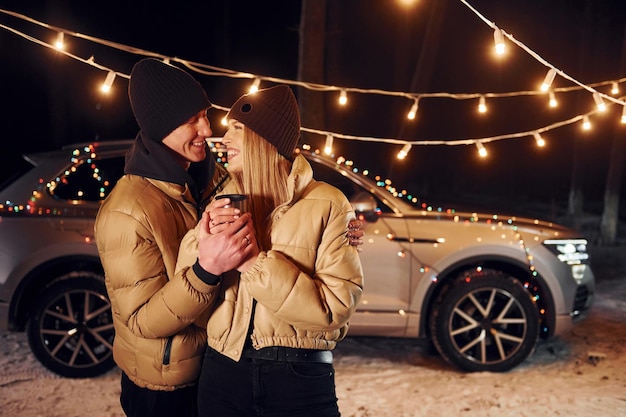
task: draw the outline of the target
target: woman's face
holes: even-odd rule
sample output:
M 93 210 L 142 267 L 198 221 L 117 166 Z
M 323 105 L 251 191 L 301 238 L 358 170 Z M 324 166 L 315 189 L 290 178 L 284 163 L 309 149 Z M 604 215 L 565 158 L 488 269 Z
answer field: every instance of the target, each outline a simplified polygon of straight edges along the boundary
M 223 136 L 223 143 L 227 148 L 227 155 L 228 163 L 227 168 L 230 173 L 239 173 L 243 171 L 243 161 L 244 139 L 244 125 L 235 119 L 228 119 L 228 128 L 226 132 Z

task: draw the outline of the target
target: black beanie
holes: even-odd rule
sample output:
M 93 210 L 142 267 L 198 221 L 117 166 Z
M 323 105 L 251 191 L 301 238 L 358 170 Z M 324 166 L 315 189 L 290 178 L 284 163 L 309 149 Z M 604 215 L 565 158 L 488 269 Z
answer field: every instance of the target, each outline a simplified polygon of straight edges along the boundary
M 227 115 L 227 119 L 236 119 L 261 136 L 267 141 L 276 147 L 280 154 L 291 160 L 300 135 L 300 116 L 297 102 L 291 88 L 286 85 L 279 85 L 244 95 L 235 102 Z
M 146 58 L 135 64 L 130 75 L 128 92 L 132 109 L 135 117 L 140 128 L 149 139 L 159 142 L 174 130 L 201 111 L 211 106 L 204 89 L 194 78 L 182 69 L 153 58 Z

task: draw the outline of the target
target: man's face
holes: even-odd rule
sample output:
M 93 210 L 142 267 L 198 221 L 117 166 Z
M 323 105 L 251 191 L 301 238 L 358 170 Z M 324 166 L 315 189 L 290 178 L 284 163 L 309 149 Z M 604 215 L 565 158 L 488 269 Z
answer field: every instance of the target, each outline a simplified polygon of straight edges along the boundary
M 205 108 L 186 122 L 178 127 L 163 139 L 162 143 L 173 151 L 182 166 L 187 169 L 192 162 L 199 162 L 205 159 L 207 155 L 206 150 L 206 139 L 212 135 L 212 132 Z

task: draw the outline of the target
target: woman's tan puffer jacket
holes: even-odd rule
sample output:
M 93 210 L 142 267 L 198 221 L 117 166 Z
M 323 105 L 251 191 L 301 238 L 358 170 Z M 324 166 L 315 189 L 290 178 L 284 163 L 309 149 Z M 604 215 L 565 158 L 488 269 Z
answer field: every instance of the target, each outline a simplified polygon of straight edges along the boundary
M 217 299 L 211 308 L 207 329 L 209 346 L 235 360 L 239 359 L 246 341 L 249 323 L 254 310 L 252 341 L 254 347 L 279 346 L 313 349 L 333 349 L 338 341 L 345 337 L 352 316 L 362 295 L 363 275 L 357 248 L 349 245 L 346 235 L 349 220 L 354 218 L 354 213 L 346 197 L 335 187 L 313 180 L 311 167 L 304 157 L 298 156 L 294 162 L 289 179 L 292 199 L 277 211 L 271 235 L 272 249 L 260 253 L 254 266 L 240 277 L 236 271 L 224 275 Z M 181 266 L 193 264 L 197 255 L 197 229 L 190 232 L 181 243 L 178 262 L 183 273 L 189 279 L 195 277 L 193 269 Z M 224 189 L 224 193 L 235 192 L 232 183 Z

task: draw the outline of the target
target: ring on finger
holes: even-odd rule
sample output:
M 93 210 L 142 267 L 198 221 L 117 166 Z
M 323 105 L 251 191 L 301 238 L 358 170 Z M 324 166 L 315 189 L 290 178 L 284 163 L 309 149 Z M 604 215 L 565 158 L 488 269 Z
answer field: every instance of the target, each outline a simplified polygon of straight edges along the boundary
M 245 246 L 246 246 L 250 245 L 251 242 L 249 238 L 247 237 L 249 236 L 244 236 L 244 239 L 246 243 Z

